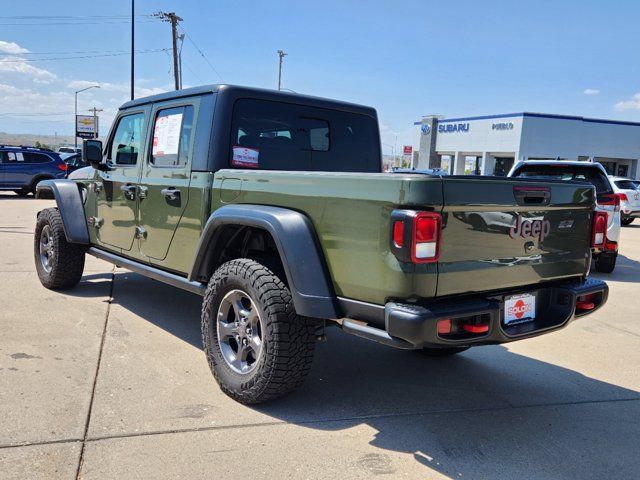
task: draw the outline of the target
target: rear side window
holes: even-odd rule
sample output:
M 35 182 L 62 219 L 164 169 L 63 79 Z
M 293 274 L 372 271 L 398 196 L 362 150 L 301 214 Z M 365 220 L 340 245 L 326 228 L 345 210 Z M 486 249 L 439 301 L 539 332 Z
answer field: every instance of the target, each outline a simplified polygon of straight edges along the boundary
M 188 159 L 190 142 L 193 126 L 194 107 L 190 105 L 158 110 L 154 124 L 152 149 L 150 161 L 155 167 L 177 167 L 186 166 Z
M 2 153 L 2 162 L 7 163 L 17 163 L 34 164 L 47 163 L 52 161 L 52 158 L 47 155 L 39 153 L 19 151 L 6 151 Z
M 49 156 L 43 154 L 30 152 L 23 152 L 24 162 L 33 164 L 46 163 L 53 161 Z
M 630 190 L 635 190 L 637 189 L 637 185 L 633 182 L 629 180 L 618 180 L 620 181 L 615 181 L 616 186 L 621 189 Z
M 237 100 L 234 107 L 229 161 L 231 166 L 238 168 L 257 168 L 266 170 L 380 172 L 381 161 L 376 119 L 367 115 L 270 101 L 250 99 Z
M 108 152 L 108 159 L 114 163 L 120 165 L 135 165 L 141 148 L 142 136 L 144 117 L 144 113 L 138 113 L 127 115 L 120 118 Z
M 598 168 L 575 166 L 559 165 L 542 165 L 526 164 L 514 173 L 514 177 L 522 177 L 542 179 L 569 181 L 579 181 L 591 183 L 595 188 L 597 194 L 606 194 L 612 192 L 610 184 L 605 174 L 601 172 Z

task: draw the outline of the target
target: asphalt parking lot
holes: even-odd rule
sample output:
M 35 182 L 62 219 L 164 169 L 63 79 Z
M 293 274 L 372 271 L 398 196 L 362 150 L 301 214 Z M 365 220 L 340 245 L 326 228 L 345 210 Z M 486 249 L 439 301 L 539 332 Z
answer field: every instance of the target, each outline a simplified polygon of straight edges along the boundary
M 314 367 L 303 388 L 283 400 L 252 408 L 235 403 L 218 391 L 201 349 L 199 323 L 200 298 L 88 257 L 82 284 L 70 291 L 52 292 L 41 287 L 33 266 L 32 237 L 36 212 L 53 202 L 20 198 L 4 192 L 0 197 L 0 431 L 0 479 L 112 479 L 187 478 L 191 479 L 364 478 L 380 475 L 390 478 L 619 479 L 640 477 L 640 318 L 637 313 L 640 281 L 640 221 L 623 229 L 619 265 L 614 274 L 598 276 L 610 282 L 610 301 L 602 310 L 556 333 L 504 346 L 478 348 L 449 359 L 427 359 L 413 352 L 398 351 L 330 330 L 328 342 L 318 345 Z

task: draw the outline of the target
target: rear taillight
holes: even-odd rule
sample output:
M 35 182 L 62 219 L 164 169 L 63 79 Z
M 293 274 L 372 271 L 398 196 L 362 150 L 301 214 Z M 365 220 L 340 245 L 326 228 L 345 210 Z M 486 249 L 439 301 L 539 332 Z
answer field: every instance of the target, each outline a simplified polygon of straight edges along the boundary
M 419 212 L 414 219 L 413 237 L 412 246 L 412 259 L 414 263 L 421 263 L 438 261 L 439 253 L 439 244 L 441 217 L 439 214 L 430 212 Z
M 598 205 L 603 206 L 614 206 L 615 211 L 620 211 L 621 194 L 604 194 L 599 196 L 597 201 Z M 625 197 L 626 199 L 626 194 Z
M 68 169 L 68 165 L 64 162 L 57 165 L 58 168 L 63 171 L 67 171 Z
M 606 212 L 595 212 L 594 217 L 593 223 L 592 244 L 593 247 L 600 248 L 604 247 L 606 240 L 607 225 L 607 221 L 608 217 Z
M 617 204 L 620 204 L 620 202 L 628 202 L 628 198 L 626 194 L 624 193 L 617 193 L 616 196 L 618 197 L 619 203 Z
M 394 210 L 391 216 L 391 249 L 395 256 L 402 262 L 421 263 L 437 262 L 439 256 L 442 219 L 439 213 L 409 210 Z

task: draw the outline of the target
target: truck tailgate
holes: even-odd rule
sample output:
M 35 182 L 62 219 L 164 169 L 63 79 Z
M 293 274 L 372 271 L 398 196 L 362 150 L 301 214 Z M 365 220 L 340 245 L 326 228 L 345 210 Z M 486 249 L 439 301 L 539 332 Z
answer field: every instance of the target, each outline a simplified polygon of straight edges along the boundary
M 494 177 L 452 177 L 443 177 L 443 223 L 441 253 L 438 265 L 437 296 L 505 289 L 585 274 L 590 256 L 592 213 L 595 201 L 592 186 L 584 184 L 561 182 L 546 182 Z

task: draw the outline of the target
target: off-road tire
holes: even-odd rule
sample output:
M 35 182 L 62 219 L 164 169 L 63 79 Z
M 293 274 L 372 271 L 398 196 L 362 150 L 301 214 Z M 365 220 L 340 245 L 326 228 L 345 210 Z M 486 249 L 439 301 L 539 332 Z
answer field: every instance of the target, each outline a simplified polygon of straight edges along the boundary
M 311 367 L 315 346 L 316 321 L 296 314 L 290 292 L 281 278 L 270 269 L 254 260 L 244 258 L 231 260 L 219 267 L 209 281 L 203 301 L 201 323 L 204 348 L 211 371 L 222 391 L 230 397 L 243 404 L 254 404 L 278 398 L 294 390 L 302 384 Z M 262 327 L 262 349 L 254 368 L 245 374 L 233 370 L 223 355 L 218 338 L 217 320 L 218 310 L 223 299 L 231 290 L 240 290 L 247 294 L 255 305 L 260 316 Z
M 618 254 L 617 252 L 613 253 L 601 253 L 595 257 L 595 271 L 602 273 L 611 273 L 614 271 Z
M 28 189 L 17 189 L 13 191 L 18 195 L 18 196 L 23 198 L 28 196 L 30 192 L 30 190 Z
M 67 242 L 64 231 L 62 219 L 57 208 L 48 208 L 38 214 L 34 238 L 34 258 L 38 276 L 43 286 L 51 290 L 70 288 L 76 285 L 82 277 L 85 260 L 85 250 L 83 246 Z M 44 228 L 48 227 L 51 240 L 51 248 L 53 253 L 49 272 L 43 265 L 40 254 L 40 242 Z
M 632 217 L 628 217 L 624 218 L 621 218 L 621 224 L 624 226 L 630 225 L 634 220 L 636 218 Z
M 418 351 L 422 354 L 431 357 L 445 357 L 461 353 L 469 349 L 471 347 L 465 346 L 461 347 L 445 347 L 441 348 L 435 347 L 431 348 L 427 347 Z

